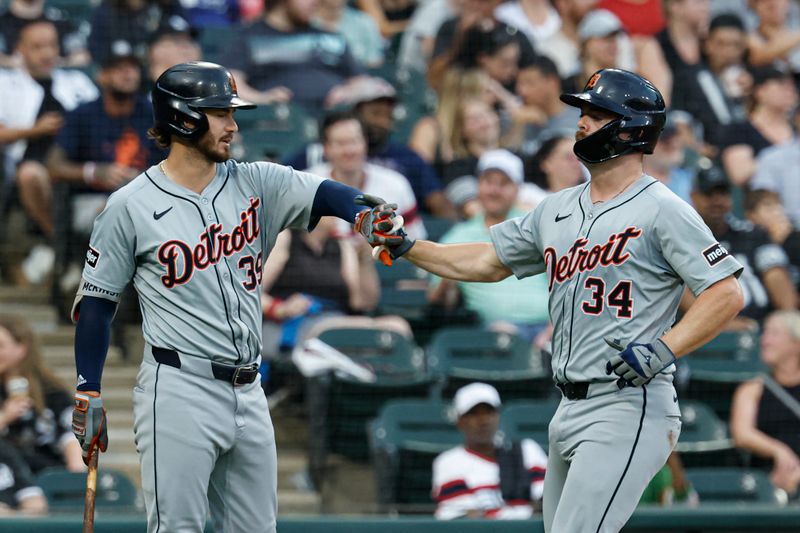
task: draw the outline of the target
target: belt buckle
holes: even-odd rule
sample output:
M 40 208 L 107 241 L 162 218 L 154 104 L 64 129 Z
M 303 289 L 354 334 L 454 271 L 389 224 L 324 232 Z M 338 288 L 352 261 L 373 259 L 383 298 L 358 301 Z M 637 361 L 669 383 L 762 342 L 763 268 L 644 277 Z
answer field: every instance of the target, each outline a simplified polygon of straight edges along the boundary
M 250 365 L 246 366 L 240 366 L 235 369 L 232 380 L 232 384 L 235 386 L 241 386 L 251 383 L 255 380 L 253 379 L 249 381 L 244 381 L 240 382 L 239 380 L 241 372 L 246 371 L 251 371 L 256 370 L 255 365 Z

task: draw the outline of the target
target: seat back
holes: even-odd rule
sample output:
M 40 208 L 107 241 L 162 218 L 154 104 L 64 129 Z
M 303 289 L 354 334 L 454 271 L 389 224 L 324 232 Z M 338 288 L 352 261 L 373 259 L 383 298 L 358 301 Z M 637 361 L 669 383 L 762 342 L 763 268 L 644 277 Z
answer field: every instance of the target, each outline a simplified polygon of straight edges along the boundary
M 520 400 L 506 403 L 503 408 L 500 420 L 500 429 L 505 440 L 509 442 L 517 441 L 527 438 L 534 440 L 547 452 L 549 444 L 549 435 L 548 430 L 549 424 L 559 405 L 559 400 L 551 399 L 544 400 Z
M 51 512 L 78 512 L 83 510 L 86 487 L 86 473 L 76 473 L 67 471 L 63 469 L 48 469 L 39 474 L 36 480 L 36 484 L 41 487 L 45 494 Z M 103 468 L 98 471 L 96 498 L 96 505 L 97 509 L 124 510 L 136 510 L 136 489 L 132 482 L 126 475 L 119 471 Z
M 759 470 L 736 468 L 692 468 L 686 470 L 686 475 L 697 492 L 702 503 L 762 503 L 780 505 L 785 504 L 785 499 L 777 489 L 771 483 L 766 472 Z

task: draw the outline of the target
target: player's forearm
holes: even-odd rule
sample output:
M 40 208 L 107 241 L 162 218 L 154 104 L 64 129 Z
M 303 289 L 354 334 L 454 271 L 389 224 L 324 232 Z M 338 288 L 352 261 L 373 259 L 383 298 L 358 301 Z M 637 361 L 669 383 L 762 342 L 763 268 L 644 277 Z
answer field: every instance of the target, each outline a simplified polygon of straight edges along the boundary
M 100 391 L 100 384 L 102 372 L 110 342 L 110 329 L 117 303 L 101 298 L 86 296 L 80 301 L 80 312 L 76 327 L 75 342 L 75 357 L 78 382 L 77 390 L 92 391 Z
M 499 281 L 511 275 L 511 271 L 498 260 L 493 243 L 438 244 L 430 241 L 418 240 L 410 250 L 403 256 L 416 265 L 438 276 L 458 281 L 491 282 Z
M 738 282 L 732 275 L 711 286 L 700 294 L 677 325 L 665 334 L 662 339 L 677 357 L 686 355 L 716 337 L 730 320 L 734 318 L 743 307 L 743 296 Z

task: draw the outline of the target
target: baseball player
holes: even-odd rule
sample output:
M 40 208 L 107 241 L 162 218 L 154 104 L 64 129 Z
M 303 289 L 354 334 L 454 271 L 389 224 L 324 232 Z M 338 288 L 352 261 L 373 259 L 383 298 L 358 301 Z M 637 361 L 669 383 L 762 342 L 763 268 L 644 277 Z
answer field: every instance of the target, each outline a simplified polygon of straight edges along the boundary
M 673 384 L 674 361 L 712 339 L 743 306 L 737 278 L 743 267 L 718 243 L 693 209 L 651 176 L 643 174 L 643 154 L 651 154 L 665 122 L 665 103 L 655 86 L 635 73 L 607 68 L 592 75 L 581 94 L 562 94 L 561 101 L 581 109 L 574 151 L 590 170 L 591 182 L 550 195 L 524 217 L 509 220 L 491 227 L 492 242 L 445 245 L 408 239 L 390 244 L 391 256 L 405 258 L 439 276 L 464 281 L 498 281 L 514 273 L 519 279 L 546 272 L 550 291 L 549 311 L 554 330 L 552 344 L 553 378 L 563 397 L 549 427 L 549 454 L 543 501 L 545 531 L 561 533 L 616 532 L 627 522 L 649 480 L 663 466 L 681 431 L 680 412 Z M 680 321 L 673 324 L 684 284 L 698 297 Z
M 100 391 L 101 374 L 109 342 L 109 329 L 121 291 L 131 279 L 140 299 L 146 348 L 134 392 L 134 431 L 140 461 L 149 532 L 203 532 L 209 509 L 216 532 L 275 532 L 277 463 L 273 429 L 265 397 L 257 379 L 261 347 L 260 285 L 263 266 L 279 232 L 287 228 L 313 228 L 320 217 L 330 215 L 357 222 L 357 227 L 372 245 L 384 240 L 380 232 L 391 229 L 394 205 L 382 206 L 378 198 L 358 198 L 359 190 L 272 163 L 241 164 L 229 159 L 230 142 L 237 129 L 233 111 L 256 107 L 238 96 L 234 79 L 226 69 L 210 62 L 176 64 L 161 75 L 152 90 L 155 125 L 149 132 L 156 142 L 170 150 L 168 157 L 113 194 L 94 225 L 80 287 L 72 311 L 77 324 L 75 344 L 78 381 L 72 427 L 83 448 L 86 463 L 97 446 L 103 452 L 107 446 L 106 418 Z M 376 207 L 365 210 L 355 202 L 368 202 Z

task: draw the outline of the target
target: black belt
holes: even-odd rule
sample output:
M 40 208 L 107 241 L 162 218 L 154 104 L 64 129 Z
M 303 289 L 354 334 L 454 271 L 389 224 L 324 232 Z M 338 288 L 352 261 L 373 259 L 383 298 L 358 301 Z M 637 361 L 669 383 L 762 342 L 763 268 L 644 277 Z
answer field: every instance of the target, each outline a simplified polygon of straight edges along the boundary
M 215 378 L 230 383 L 235 386 L 240 386 L 254 382 L 259 375 L 258 366 L 254 363 L 250 365 L 242 366 L 228 365 L 211 361 L 211 365 L 212 373 Z M 156 362 L 176 368 L 181 368 L 181 362 L 179 354 L 173 350 L 155 347 L 152 347 L 152 354 Z
M 567 399 L 572 400 L 577 400 L 586 399 L 590 383 L 588 382 L 578 382 L 576 383 L 556 383 L 556 385 Z

